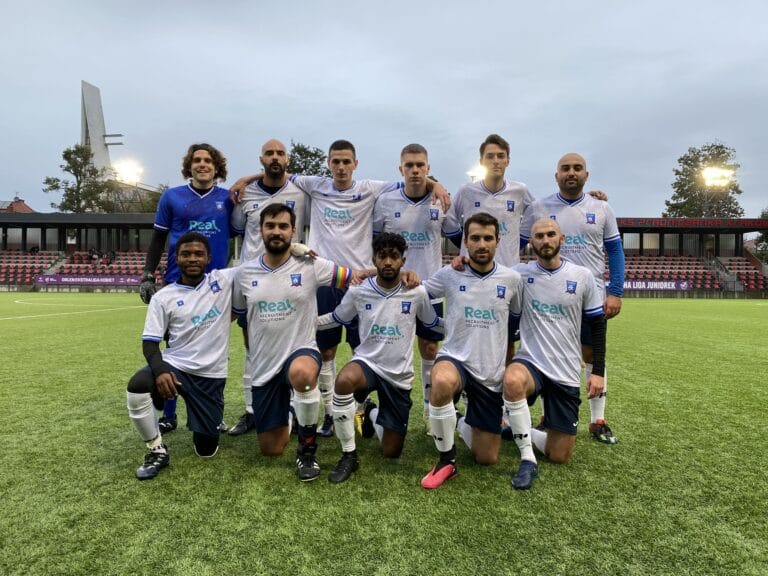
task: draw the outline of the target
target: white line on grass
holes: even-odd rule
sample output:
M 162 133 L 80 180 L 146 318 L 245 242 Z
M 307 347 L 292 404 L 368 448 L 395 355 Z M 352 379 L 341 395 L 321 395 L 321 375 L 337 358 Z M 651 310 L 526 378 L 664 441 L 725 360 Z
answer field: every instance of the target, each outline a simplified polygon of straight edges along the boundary
M 103 304 L 78 304 L 64 303 L 64 301 L 55 301 L 42 302 L 19 300 L 14 300 L 14 304 L 44 306 L 76 307 L 94 307 L 103 306 Z
M 71 312 L 54 313 L 22 316 L 0 317 L 0 321 L 5 320 L 33 319 L 38 318 L 45 318 L 61 316 L 78 315 L 88 314 L 100 312 L 107 312 L 133 309 L 138 308 L 143 308 L 146 306 L 137 305 L 133 306 L 95 310 L 91 310 Z

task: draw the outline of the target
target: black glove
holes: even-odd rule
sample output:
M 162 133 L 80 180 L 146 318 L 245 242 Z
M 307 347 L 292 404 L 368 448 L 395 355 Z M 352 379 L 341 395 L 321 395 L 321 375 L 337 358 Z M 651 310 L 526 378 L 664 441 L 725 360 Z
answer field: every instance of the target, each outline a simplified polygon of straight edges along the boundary
M 157 290 L 154 275 L 148 272 L 144 272 L 141 279 L 140 290 L 140 297 L 143 303 L 149 304 Z

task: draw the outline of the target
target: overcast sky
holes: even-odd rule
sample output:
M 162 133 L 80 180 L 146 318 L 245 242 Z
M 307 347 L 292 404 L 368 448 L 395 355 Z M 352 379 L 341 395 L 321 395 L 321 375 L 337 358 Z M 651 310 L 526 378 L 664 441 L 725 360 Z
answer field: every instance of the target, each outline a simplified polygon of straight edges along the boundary
M 132 157 L 144 167 L 142 182 L 180 184 L 180 160 L 189 143 L 207 140 L 227 155 L 232 183 L 239 175 L 257 170 L 260 145 L 270 137 L 326 148 L 332 140 L 343 137 L 356 143 L 360 163 L 357 178 L 396 179 L 400 148 L 415 141 L 427 146 L 433 173 L 452 191 L 468 180 L 466 173 L 477 160 L 479 144 L 489 132 L 498 132 L 512 143 L 509 178 L 526 182 L 537 198 L 554 192 L 554 167 L 561 154 L 575 150 L 587 157 L 591 188 L 605 189 L 618 216 L 661 216 L 678 159 L 688 148 L 716 140 L 736 148 L 745 217 L 757 217 L 768 201 L 759 166 L 765 166 L 768 117 L 768 2 L 691 0 L 638 2 L 584 0 L 580 2 L 448 1 L 261 1 L 135 0 L 131 2 L 27 0 L 3 3 L 0 57 L 3 98 L 0 147 L 4 178 L 0 201 L 18 195 L 36 210 L 50 211 L 49 203 L 61 198 L 41 192 L 45 176 L 60 176 L 61 150 L 80 141 L 81 79 L 100 87 L 107 132 L 124 133 L 124 146 L 111 148 L 112 161 Z

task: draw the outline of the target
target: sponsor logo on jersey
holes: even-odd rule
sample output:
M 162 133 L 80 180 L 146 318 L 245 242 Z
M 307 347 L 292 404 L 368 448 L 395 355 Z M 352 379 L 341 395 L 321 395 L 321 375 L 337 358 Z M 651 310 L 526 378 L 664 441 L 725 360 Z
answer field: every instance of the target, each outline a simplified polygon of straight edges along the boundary
M 370 335 L 396 336 L 402 336 L 399 326 L 395 325 L 393 326 L 381 324 L 374 324 L 371 326 Z
M 464 285 L 459 285 L 459 291 L 461 292 L 465 292 L 466 290 L 466 286 Z
M 400 218 L 401 216 L 401 212 L 397 211 L 394 213 L 394 217 L 396 218 Z
M 534 283 L 534 278 L 532 277 L 528 277 L 527 279 L 527 283 L 532 284 Z
M 410 314 L 411 308 L 411 304 L 413 304 L 409 301 L 402 301 L 401 304 L 401 312 L 404 314 Z
M 505 298 L 506 290 L 506 286 L 501 285 L 497 285 L 496 288 L 497 298 L 503 299 Z
M 429 211 L 430 216 L 430 220 L 436 221 L 439 217 L 439 213 L 438 209 L 434 209 L 430 208 Z
M 515 201 L 513 200 L 507 200 L 506 203 L 508 212 L 514 212 L 515 208 Z
M 587 246 L 587 240 L 583 234 L 579 234 L 573 236 L 565 235 L 565 246 Z
M 407 242 L 431 242 L 432 238 L 427 231 L 421 232 L 412 232 L 405 230 L 401 231 L 401 235 Z
M 595 224 L 596 222 L 596 215 L 593 213 L 586 213 L 586 223 L 589 224 Z
M 255 210 L 259 208 L 259 204 L 258 202 L 254 202 L 252 205 L 252 209 Z
M 370 303 L 366 303 L 365 306 L 365 310 L 370 310 L 372 309 L 372 305 Z
M 562 304 L 548 304 L 540 301 L 534 298 L 531 302 L 531 307 L 534 311 L 545 314 L 555 316 L 559 315 L 564 317 L 566 314 L 565 310 Z
M 258 301 L 257 306 L 259 313 L 274 312 L 295 312 L 296 308 L 292 304 L 288 298 L 277 301 Z
M 216 280 L 209 284 L 211 290 L 213 293 L 217 293 L 221 291 L 221 288 L 218 282 Z
M 551 220 L 557 220 L 557 218 L 555 214 L 552 214 L 549 216 Z
M 568 280 L 566 280 L 566 293 L 574 294 L 576 293 L 577 283 L 576 281 Z
M 178 299 L 176 303 L 177 307 L 180 307 L 184 305 L 184 301 L 180 299 L 179 301 Z
M 469 306 L 464 306 L 464 318 L 475 319 L 490 320 L 499 321 L 495 310 L 489 309 L 476 308 Z
M 294 287 L 298 287 L 302 285 L 302 282 L 301 273 L 291 273 L 290 276 L 291 286 Z
M 219 232 L 220 230 L 215 220 L 206 221 L 190 220 L 188 231 L 209 232 Z
M 224 209 L 224 202 L 222 201 L 217 201 L 215 204 L 216 209 L 219 211 L 225 210 Z
M 353 193 L 351 197 L 351 200 L 354 201 L 360 201 L 362 198 L 362 194 L 360 193 Z
M 221 313 L 217 307 L 213 306 L 206 314 L 193 316 L 191 320 L 193 326 L 197 327 L 203 324 L 205 321 L 214 319 L 221 315 Z
M 254 287 L 258 286 L 258 280 L 254 280 L 251 282 L 251 286 Z
M 351 211 L 347 209 L 339 210 L 328 208 L 323 209 L 323 217 L 327 220 L 352 220 L 352 216 Z

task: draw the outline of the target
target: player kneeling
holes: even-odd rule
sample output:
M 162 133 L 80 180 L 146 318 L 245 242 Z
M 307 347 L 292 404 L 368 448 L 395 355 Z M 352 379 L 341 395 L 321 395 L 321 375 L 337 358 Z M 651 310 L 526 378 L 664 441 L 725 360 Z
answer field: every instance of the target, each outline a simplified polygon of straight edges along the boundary
M 437 326 L 439 321 L 423 287 L 407 288 L 401 283 L 401 269 L 405 261 L 406 243 L 402 236 L 391 233 L 382 233 L 373 239 L 373 262 L 376 268 L 376 276 L 368 278 L 360 285 L 351 287 L 333 312 L 319 318 L 319 329 L 329 328 L 339 324 L 350 325 L 357 316 L 359 320 L 360 345 L 355 348 L 353 357 L 342 369 L 336 378 L 333 396 L 333 414 L 335 433 L 341 444 L 342 457 L 328 476 L 331 483 L 345 482 L 360 465 L 356 449 L 354 424 L 356 400 L 361 401 L 374 391 L 378 392 L 380 406 L 376 406 L 370 399 L 366 400 L 363 433 L 364 437 L 378 436 L 385 458 L 398 458 L 402 451 L 407 430 L 409 413 L 412 403 L 410 396 L 414 376 L 413 367 L 413 346 L 417 318 L 428 327 Z
M 181 279 L 156 293 L 149 304 L 142 338 L 144 355 L 148 364 L 132 376 L 127 386 L 127 403 L 129 415 L 138 433 L 149 449 L 143 464 L 135 471 L 138 480 L 153 479 L 169 462 L 169 455 L 160 432 L 155 408 L 161 409 L 164 401 L 182 395 L 187 407 L 188 428 L 192 431 L 195 451 L 200 457 L 213 457 L 217 451 L 224 406 L 223 393 L 227 375 L 232 291 L 234 269 L 214 270 L 206 274 L 205 269 L 210 260 L 210 246 L 205 236 L 194 231 L 180 237 L 177 243 L 177 263 L 181 271 Z M 160 342 L 167 336 L 168 346 L 160 351 Z

